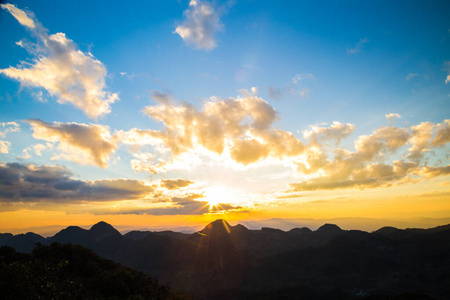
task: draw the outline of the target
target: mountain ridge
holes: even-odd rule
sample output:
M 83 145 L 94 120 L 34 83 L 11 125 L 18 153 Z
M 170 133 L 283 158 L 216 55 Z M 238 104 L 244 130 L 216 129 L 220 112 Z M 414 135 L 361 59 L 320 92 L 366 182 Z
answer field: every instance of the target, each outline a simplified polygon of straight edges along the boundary
M 187 291 L 200 299 L 270 299 L 264 296 L 281 291 L 287 295 L 302 292 L 305 299 L 341 299 L 334 296 L 333 291 L 340 291 L 336 294 L 350 300 L 359 290 L 370 295 L 392 295 L 400 293 L 424 294 L 436 299 L 449 299 L 450 288 L 446 288 L 450 276 L 450 224 L 427 229 L 399 229 L 392 227 L 384 227 L 371 233 L 358 230 L 344 230 L 333 224 L 324 224 L 314 231 L 305 227 L 285 231 L 273 228 L 249 229 L 242 224 L 230 225 L 226 220 L 218 219 L 206 225 L 203 229 L 191 234 L 173 232 L 131 231 L 123 235 L 111 225 L 102 221 L 87 229 L 71 225 L 47 239 L 34 234 L 16 235 L 1 234 L 0 245 L 8 244 L 23 250 L 32 251 L 35 242 L 48 245 L 54 242 L 77 244 L 90 248 L 100 256 L 137 269 L 173 288 Z

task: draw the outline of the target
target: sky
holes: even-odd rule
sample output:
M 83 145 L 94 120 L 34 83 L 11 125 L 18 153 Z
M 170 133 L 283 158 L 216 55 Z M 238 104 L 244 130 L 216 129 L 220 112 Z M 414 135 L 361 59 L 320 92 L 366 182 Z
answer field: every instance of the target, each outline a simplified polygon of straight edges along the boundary
M 89 225 L 102 220 L 119 226 L 157 228 L 196 226 L 220 218 L 232 222 L 258 222 L 269 219 L 290 222 L 296 219 L 348 219 L 377 220 L 380 227 L 389 220 L 402 221 L 405 227 L 422 220 L 431 226 L 450 220 L 450 1 L 263 1 L 242 0 L 214 1 L 135 1 L 126 4 L 118 1 L 1 1 L 0 19 L 0 232 L 57 225 Z M 355 227 L 364 229 L 364 221 Z

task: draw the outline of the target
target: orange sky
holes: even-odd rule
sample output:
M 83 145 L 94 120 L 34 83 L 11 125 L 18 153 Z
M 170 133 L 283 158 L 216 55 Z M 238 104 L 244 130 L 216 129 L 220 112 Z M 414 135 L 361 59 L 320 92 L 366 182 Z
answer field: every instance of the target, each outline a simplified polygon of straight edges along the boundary
M 449 117 L 450 73 L 450 21 L 436 2 L 408 3 L 408 13 L 397 19 L 391 10 L 374 3 L 372 9 L 353 1 L 346 11 L 331 0 L 325 12 L 319 4 L 280 3 L 275 10 L 268 1 L 198 1 L 145 1 L 135 6 L 128 6 L 121 22 L 109 19 L 126 8 L 104 3 L 82 13 L 84 6 L 74 2 L 48 3 L 1 3 L 0 27 L 9 29 L 0 38 L 0 137 L 0 232 L 19 232 L 33 227 L 78 225 L 87 226 L 103 220 L 116 226 L 154 229 L 201 226 L 218 218 L 225 218 L 232 224 L 274 219 L 302 219 L 369 218 L 378 220 L 343 225 L 366 229 L 395 223 L 401 226 L 435 226 L 450 219 L 450 121 Z M 364 16 L 356 26 L 354 16 Z M 417 28 L 418 17 L 424 20 Z

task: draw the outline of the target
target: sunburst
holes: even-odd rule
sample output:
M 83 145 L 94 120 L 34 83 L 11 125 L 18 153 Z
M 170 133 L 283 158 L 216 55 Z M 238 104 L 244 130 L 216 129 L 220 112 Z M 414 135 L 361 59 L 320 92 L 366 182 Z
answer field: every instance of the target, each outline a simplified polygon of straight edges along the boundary
M 206 199 L 204 200 L 208 201 L 210 211 L 214 208 L 219 208 L 220 204 L 229 204 L 234 202 L 236 196 L 234 191 L 224 186 L 213 186 L 209 188 L 208 188 L 205 194 L 206 194 Z

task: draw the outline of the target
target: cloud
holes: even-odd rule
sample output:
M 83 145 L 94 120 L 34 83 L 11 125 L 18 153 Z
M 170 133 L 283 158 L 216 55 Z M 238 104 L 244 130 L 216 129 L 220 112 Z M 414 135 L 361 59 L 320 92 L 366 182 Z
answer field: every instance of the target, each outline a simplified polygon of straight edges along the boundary
M 293 77 L 292 81 L 294 84 L 298 84 L 302 81 L 306 80 L 307 79 L 312 80 L 316 80 L 316 78 L 312 75 L 314 74 L 308 73 L 304 73 L 302 74 L 297 74 Z
M 224 99 L 212 98 L 204 103 L 203 108 L 200 110 L 189 104 L 183 102 L 179 105 L 173 102 L 164 101 L 155 106 L 147 106 L 143 110 L 149 117 L 162 123 L 164 127 L 162 131 L 133 129 L 129 131 L 117 131 L 118 138 L 123 144 L 134 146 L 152 145 L 157 149 L 156 154 L 149 154 L 143 159 L 134 160 L 135 169 L 144 170 L 147 164 L 144 160 L 149 160 L 157 162 L 146 169 L 154 171 L 164 171 L 165 166 L 184 155 L 188 159 L 193 159 L 189 154 L 201 150 L 212 155 L 229 155 L 233 161 L 242 165 L 247 165 L 270 158 L 281 160 L 285 158 L 299 156 L 303 151 L 303 143 L 290 132 L 272 129 L 273 124 L 277 117 L 277 112 L 269 103 L 250 92 L 243 91 L 244 97 Z M 158 157 L 158 153 L 166 154 L 170 157 Z
M 284 98 L 284 94 L 285 94 L 283 89 L 280 89 L 276 87 L 269 86 L 267 89 L 269 97 L 273 99 L 280 100 L 283 98 Z
M 40 202 L 63 203 L 73 203 L 83 201 L 95 202 L 143 199 L 153 196 L 155 189 L 153 186 L 149 186 L 140 181 L 127 179 L 123 179 L 87 181 L 78 180 L 71 178 L 72 173 L 66 168 L 59 166 L 40 166 L 15 163 L 9 163 L 5 165 L 0 164 L 0 202 Z
M 218 14 L 211 5 L 210 3 L 201 1 L 192 0 L 189 4 L 190 8 L 184 11 L 185 19 L 182 24 L 175 29 L 175 33 L 179 34 L 186 44 L 193 46 L 197 49 L 203 49 L 207 51 L 214 49 L 217 45 L 214 35 L 223 28 L 223 24 L 221 22 Z
M 322 127 L 310 125 L 311 130 L 306 130 L 303 132 L 303 136 L 308 139 L 314 144 L 318 144 L 319 142 L 331 140 L 336 140 L 336 144 L 339 144 L 340 140 L 347 137 L 352 133 L 355 128 L 353 124 L 348 123 L 344 124 L 337 121 L 335 121 L 328 127 Z
M 229 204 L 220 203 L 211 208 L 208 202 L 199 200 L 204 197 L 202 194 L 187 194 L 179 197 L 172 197 L 161 203 L 160 202 L 158 207 L 126 207 L 117 211 L 105 210 L 101 210 L 101 214 L 109 213 L 116 214 L 154 215 L 199 215 L 211 213 L 221 213 L 229 211 L 238 212 L 244 211 L 242 207 Z
M 391 114 L 386 114 L 385 116 L 389 123 L 389 126 L 392 126 L 394 119 L 396 118 L 400 119 L 401 117 L 402 116 L 397 113 L 389 113 Z
M 0 153 L 4 154 L 8 154 L 9 152 L 9 148 L 11 144 L 10 142 L 6 141 L 4 141 L 0 140 Z
M 441 166 L 431 167 L 426 165 L 425 154 L 431 152 L 432 147 L 441 147 L 450 141 L 450 120 L 445 120 L 444 122 L 436 125 L 430 122 L 424 122 L 409 128 L 384 127 L 374 130 L 372 134 L 359 136 L 355 142 L 355 152 L 338 148 L 334 149 L 334 159 L 329 159 L 324 149 L 329 149 L 322 143 L 318 142 L 311 132 L 307 132 L 306 137 L 312 139 L 312 143 L 305 148 L 303 159 L 296 161 L 297 170 L 310 178 L 298 183 L 291 183 L 289 192 L 342 189 L 343 188 L 369 188 L 381 186 L 386 186 L 407 182 L 411 179 L 429 178 L 449 174 L 449 166 Z M 403 156 L 406 160 L 395 160 L 391 163 L 384 163 L 407 145 L 411 145 Z M 394 113 L 386 116 L 397 117 Z
M 416 164 L 412 163 L 406 163 L 403 161 L 395 161 L 393 165 L 383 164 L 369 164 L 364 167 L 352 170 L 349 176 L 333 180 L 328 177 L 319 177 L 303 182 L 290 184 L 290 192 L 324 190 L 330 190 L 346 188 L 371 188 L 388 185 L 405 177 L 405 176 L 410 169 L 415 170 Z
M 309 73 L 304 73 L 302 74 L 296 74 L 289 83 L 285 84 L 284 87 L 280 88 L 269 86 L 267 89 L 270 98 L 277 100 L 283 99 L 287 97 L 298 97 L 303 98 L 309 96 L 309 89 L 305 88 L 299 89 L 299 86 L 303 80 L 316 80 L 313 74 Z
M 4 122 L 0 123 L 0 138 L 5 138 L 8 133 L 16 132 L 20 132 L 20 126 L 18 123 L 14 122 Z M 8 154 L 11 144 L 9 141 L 0 140 L 0 153 L 3 154 Z
M 444 63 L 444 67 L 447 71 L 449 73 L 446 78 L 445 81 L 445 82 L 447 85 L 450 81 L 450 61 L 445 61 Z
M 171 95 L 164 93 L 160 92 L 160 91 L 155 90 L 150 93 L 152 93 L 151 96 L 157 103 L 162 104 L 167 104 L 173 101 L 173 97 Z
M 4 138 L 9 133 L 16 132 L 20 132 L 20 126 L 18 123 L 14 122 L 2 122 L 4 123 L 0 123 L 0 137 Z
M 91 181 L 73 179 L 71 171 L 64 167 L 58 166 L 23 164 L 16 163 L 0 164 L 0 202 L 9 205 L 14 209 L 19 209 L 25 207 L 34 207 L 39 208 L 50 204 L 55 209 L 61 209 L 73 212 L 87 212 L 97 214 L 138 214 L 161 215 L 199 215 L 209 213 L 218 213 L 228 211 L 241 211 L 243 207 L 230 204 L 219 203 L 214 207 L 210 207 L 209 202 L 200 200 L 205 196 L 201 193 L 193 193 L 176 196 L 163 195 L 156 185 L 148 185 L 141 181 L 129 179 L 108 179 Z M 105 202 L 115 202 L 113 206 L 109 203 L 105 206 Z
M 188 180 L 176 179 L 178 180 L 173 180 L 167 179 L 169 180 L 161 180 L 161 187 L 165 188 L 169 190 L 176 190 L 180 188 L 186 187 L 194 183 L 194 182 Z
M 412 146 L 408 149 L 409 153 L 407 157 L 411 160 L 416 161 L 420 161 L 423 157 L 427 151 L 429 151 L 428 147 L 430 143 L 433 134 L 433 130 L 435 126 L 432 122 L 422 122 L 421 124 L 411 127 L 412 135 L 410 139 Z
M 419 174 L 424 176 L 428 178 L 431 178 L 443 175 L 447 175 L 450 174 L 450 165 L 446 165 L 448 166 L 436 167 L 425 167 L 418 171 Z
M 370 41 L 366 38 L 362 39 L 360 39 L 358 43 L 352 48 L 347 48 L 347 54 L 351 55 L 354 54 L 361 52 L 362 49 L 365 44 L 369 42 Z
M 289 194 L 277 196 L 276 199 L 291 199 L 300 198 L 306 196 L 303 194 L 299 194 L 293 193 L 295 194 Z
M 7 9 L 19 22 L 30 30 L 37 39 L 37 43 L 26 43 L 22 41 L 18 44 L 36 57 L 31 61 L 18 67 L 10 67 L 6 69 L 1 69 L 0 73 L 17 80 L 25 85 L 44 88 L 49 93 L 58 98 L 57 103 L 69 103 L 81 110 L 92 119 L 110 113 L 110 104 L 119 99 L 117 94 L 104 91 L 107 72 L 105 66 L 90 53 L 84 53 L 78 49 L 74 42 L 66 37 L 64 33 L 59 33 L 48 35 L 47 30 L 29 15 L 11 4 L 6 4 L 1 7 Z
M 450 119 L 445 119 L 444 122 L 437 125 L 437 131 L 435 136 L 432 142 L 431 143 L 432 146 L 443 146 L 447 143 L 450 142 Z
M 42 156 L 42 151 L 43 151 L 49 148 L 53 148 L 53 144 L 49 143 L 46 144 L 48 145 L 38 144 L 23 149 L 23 153 L 22 158 L 27 159 L 31 158 L 30 152 L 32 151 L 38 156 Z
M 409 131 L 405 128 L 391 127 L 381 127 L 373 132 L 371 135 L 363 135 L 358 138 L 355 142 L 355 147 L 357 151 L 357 155 L 363 158 L 368 160 L 372 159 L 376 156 L 386 154 L 386 152 L 395 152 L 399 148 L 407 143 L 409 139 L 410 135 Z
M 19 9 L 15 6 L 11 4 L 0 4 L 1 8 L 8 10 L 18 22 L 22 25 L 31 29 L 35 29 L 37 27 L 36 26 L 32 18 L 31 18 L 23 11 Z
M 99 166 L 105 168 L 110 155 L 116 151 L 117 147 L 117 143 L 114 137 L 110 135 L 109 127 L 101 125 L 91 124 L 90 125 L 74 123 L 65 123 L 55 122 L 51 124 L 40 120 L 26 120 L 32 126 L 34 138 L 44 140 L 54 144 L 58 144 L 57 148 L 63 153 L 53 159 L 62 158 L 84 164 L 90 164 Z
M 418 76 L 420 74 L 414 73 L 410 73 L 406 76 L 406 80 L 408 81 Z

